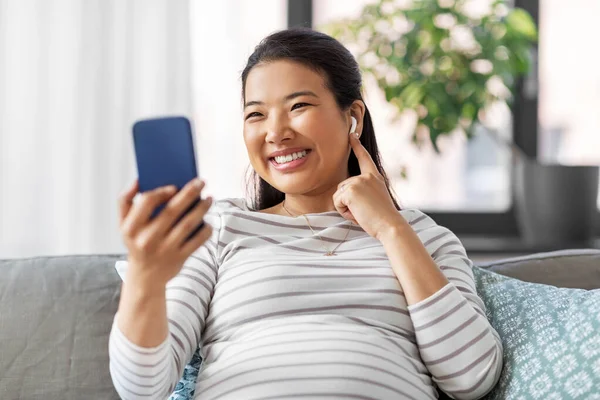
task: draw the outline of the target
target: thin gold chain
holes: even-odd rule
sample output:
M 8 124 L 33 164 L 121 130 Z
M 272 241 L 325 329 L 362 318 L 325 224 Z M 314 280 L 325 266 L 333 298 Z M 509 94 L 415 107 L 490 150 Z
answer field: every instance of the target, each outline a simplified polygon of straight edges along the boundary
M 345 242 L 349 234 L 350 230 L 350 225 L 349 225 L 344 238 L 333 250 L 329 250 L 323 243 L 324 241 L 322 237 L 314 231 L 306 215 L 302 214 L 308 225 L 312 233 L 319 238 L 319 242 L 321 246 L 326 250 L 325 256 L 331 256 L 336 255 L 335 252 L 339 246 Z M 297 218 L 298 216 L 292 214 L 285 206 L 285 199 L 282 203 L 283 209 L 292 217 Z

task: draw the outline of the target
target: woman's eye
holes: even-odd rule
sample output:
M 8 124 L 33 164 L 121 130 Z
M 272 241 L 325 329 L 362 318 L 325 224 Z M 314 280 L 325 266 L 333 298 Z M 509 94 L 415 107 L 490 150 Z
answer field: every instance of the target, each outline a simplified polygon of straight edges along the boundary
M 292 106 L 292 110 L 298 109 L 309 105 L 308 103 L 297 103 Z
M 253 117 L 258 117 L 262 115 L 258 112 L 251 112 L 253 113 L 249 113 L 246 117 L 246 120 Z

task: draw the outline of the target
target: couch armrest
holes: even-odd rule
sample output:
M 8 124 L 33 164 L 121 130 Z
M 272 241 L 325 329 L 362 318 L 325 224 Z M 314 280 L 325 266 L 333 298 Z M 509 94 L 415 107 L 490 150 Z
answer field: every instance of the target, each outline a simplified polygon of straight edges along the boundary
M 477 263 L 476 265 L 504 275 L 516 278 L 524 281 L 547 284 L 559 287 L 571 288 L 596 289 L 600 288 L 600 250 L 592 249 L 566 250 L 534 254 L 526 256 L 510 258 L 491 262 Z

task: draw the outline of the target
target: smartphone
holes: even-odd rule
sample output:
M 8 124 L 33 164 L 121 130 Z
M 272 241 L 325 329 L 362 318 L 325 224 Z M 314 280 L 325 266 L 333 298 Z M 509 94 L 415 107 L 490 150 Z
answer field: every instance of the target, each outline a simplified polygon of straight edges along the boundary
M 138 173 L 139 189 L 141 193 L 164 186 L 172 185 L 176 186 L 179 192 L 188 182 L 198 177 L 197 165 L 196 160 L 192 127 L 190 122 L 186 117 L 180 116 L 139 120 L 133 126 L 133 139 Z M 199 198 L 179 217 L 178 222 L 202 200 Z M 150 217 L 155 218 L 162 210 L 166 203 L 156 208 Z M 205 223 L 201 223 L 188 239 L 195 235 Z

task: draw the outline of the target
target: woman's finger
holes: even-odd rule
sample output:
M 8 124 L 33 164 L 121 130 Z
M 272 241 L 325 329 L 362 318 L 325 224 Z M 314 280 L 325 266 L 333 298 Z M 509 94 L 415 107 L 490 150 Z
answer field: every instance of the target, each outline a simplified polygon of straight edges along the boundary
M 359 224 L 356 220 L 349 207 L 350 202 L 352 194 L 352 190 L 347 190 L 357 183 L 359 177 L 352 177 L 338 184 L 338 190 L 334 193 L 333 198 L 334 206 L 340 215 L 346 219 L 354 223 L 355 224 Z
M 338 191 L 334 196 L 334 205 L 339 214 L 344 218 L 356 224 L 358 224 L 346 202 L 344 199 L 344 195 Z
M 139 190 L 139 183 L 137 178 L 132 185 L 119 196 L 119 222 L 122 223 L 126 217 L 130 210 L 133 204 L 133 200 L 138 192 Z
M 139 202 L 133 206 L 125 219 L 123 229 L 128 236 L 133 236 L 144 226 L 148 223 L 151 215 L 158 206 L 168 202 L 171 197 L 176 193 L 176 186 L 164 186 L 142 194 Z
M 360 181 L 360 176 L 353 176 L 351 177 L 346 179 L 339 183 L 337 187 L 337 190 L 345 190 L 349 185 L 358 183 L 359 179 Z
M 349 135 L 350 139 L 350 144 L 356 157 L 358 161 L 361 173 L 371 173 L 376 175 L 379 174 L 377 167 L 374 162 L 369 153 L 357 137 L 353 135 Z
M 205 215 L 212 204 L 212 198 L 208 197 L 199 203 L 176 224 L 168 234 L 165 243 L 167 247 L 177 246 L 178 249 L 185 241 L 197 228 L 202 221 Z
M 342 215 L 348 210 L 348 206 L 347 205 L 344 194 L 345 194 L 345 190 L 341 189 L 339 189 L 334 193 L 333 198 L 334 206 L 338 212 Z
M 205 223 L 202 229 L 198 232 L 189 240 L 183 244 L 181 250 L 184 255 L 186 259 L 200 247 L 208 240 L 209 240 L 213 232 L 212 228 L 209 224 Z
M 205 185 L 205 183 L 198 179 L 194 179 L 187 183 L 166 205 L 161 214 L 154 222 L 157 226 L 153 228 L 165 235 L 174 227 L 179 219 L 192 207 L 194 203 L 199 201 L 200 199 L 201 192 Z

